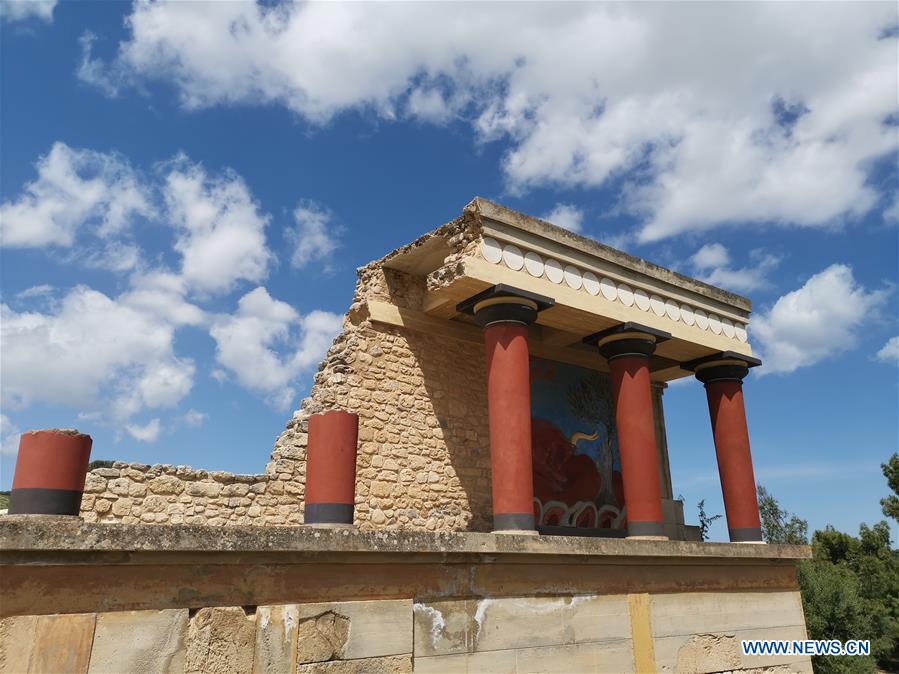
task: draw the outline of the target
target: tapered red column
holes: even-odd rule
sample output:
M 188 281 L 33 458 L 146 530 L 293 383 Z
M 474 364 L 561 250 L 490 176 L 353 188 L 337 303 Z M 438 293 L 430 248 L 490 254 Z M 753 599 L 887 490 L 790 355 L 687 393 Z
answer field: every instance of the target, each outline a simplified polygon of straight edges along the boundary
M 626 324 L 587 338 L 589 342 L 596 344 L 601 354 L 608 359 L 615 405 L 615 413 L 629 538 L 665 538 L 651 388 L 649 372 L 649 359 L 655 349 L 657 340 L 667 338 L 668 334 L 633 324 Z
M 748 372 L 748 366 L 755 364 L 743 360 L 725 359 L 700 364 L 696 366 L 696 378 L 705 383 L 730 540 L 734 542 L 762 542 L 762 537 L 759 511 L 742 388 L 742 381 Z
M 309 417 L 308 427 L 304 523 L 309 524 L 331 526 L 352 526 L 354 515 L 356 457 L 358 434 L 358 416 L 353 413 L 335 410 Z
M 484 334 L 486 350 L 488 399 L 494 530 L 534 530 L 532 457 L 531 444 L 531 417 L 529 371 L 528 326 L 512 323 L 496 323 L 487 327 Z
M 551 299 L 502 286 L 497 286 L 459 305 L 459 310 L 473 313 L 477 322 L 484 328 L 486 355 L 494 530 L 498 532 L 535 532 L 533 488 L 528 326 L 535 321 L 540 310 L 552 305 Z

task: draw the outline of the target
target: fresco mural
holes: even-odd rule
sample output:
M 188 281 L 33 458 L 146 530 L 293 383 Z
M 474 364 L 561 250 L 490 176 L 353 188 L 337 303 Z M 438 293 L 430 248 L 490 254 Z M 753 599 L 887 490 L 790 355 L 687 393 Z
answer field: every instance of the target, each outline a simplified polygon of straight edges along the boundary
M 574 365 L 533 357 L 530 363 L 532 419 L 532 446 L 535 500 L 534 505 L 538 526 L 553 526 L 605 530 L 610 534 L 626 529 L 620 460 L 615 426 L 614 405 L 608 375 Z

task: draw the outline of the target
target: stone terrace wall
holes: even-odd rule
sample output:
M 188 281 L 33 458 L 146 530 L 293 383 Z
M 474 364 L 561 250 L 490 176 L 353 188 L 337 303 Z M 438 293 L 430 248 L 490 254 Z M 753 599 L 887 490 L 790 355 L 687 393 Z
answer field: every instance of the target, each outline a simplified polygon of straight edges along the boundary
M 238 475 L 171 466 L 116 463 L 112 469 L 97 469 L 88 475 L 81 514 L 88 521 L 135 523 L 228 525 L 233 524 L 285 525 L 302 523 L 307 421 L 310 415 L 331 409 L 354 411 L 360 415 L 360 438 L 357 471 L 356 524 L 361 528 L 405 528 L 435 530 L 490 530 L 490 469 L 483 348 L 446 338 L 370 322 L 365 305 L 370 300 L 388 301 L 400 307 L 419 308 L 428 285 L 426 279 L 384 268 L 382 259 L 360 269 L 353 303 L 345 318 L 343 332 L 335 339 L 315 377 L 312 389 L 277 440 L 264 475 Z M 479 234 L 478 223 L 466 215 L 396 252 L 403 252 L 441 235 L 451 247 L 443 268 L 450 271 L 458 259 L 475 251 Z

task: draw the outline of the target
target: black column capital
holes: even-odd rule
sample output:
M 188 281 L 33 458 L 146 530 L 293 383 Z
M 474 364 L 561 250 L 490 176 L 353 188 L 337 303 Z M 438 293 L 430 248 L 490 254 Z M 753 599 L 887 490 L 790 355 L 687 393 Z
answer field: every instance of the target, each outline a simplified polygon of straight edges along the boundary
M 728 351 L 718 353 L 682 364 L 681 367 L 694 372 L 697 379 L 705 384 L 720 381 L 734 381 L 741 382 L 748 374 L 750 368 L 760 365 L 761 361 L 757 358 L 743 354 Z
M 653 354 L 657 344 L 672 338 L 669 333 L 632 322 L 626 322 L 610 328 L 590 335 L 582 340 L 584 343 L 596 346 L 602 356 L 609 360 L 623 356 L 643 356 L 647 358 Z
M 484 328 L 497 323 L 516 323 L 528 326 L 536 321 L 538 313 L 554 305 L 554 299 L 503 284 L 498 284 L 458 304 L 456 308 L 458 312 L 473 315 L 477 323 Z

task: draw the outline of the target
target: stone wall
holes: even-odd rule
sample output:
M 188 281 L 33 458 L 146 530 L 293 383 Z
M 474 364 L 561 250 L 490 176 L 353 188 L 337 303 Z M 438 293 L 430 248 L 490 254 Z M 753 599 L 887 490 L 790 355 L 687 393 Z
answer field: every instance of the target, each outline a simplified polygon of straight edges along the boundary
M 0 672 L 278 672 L 341 674 L 491 672 L 812 672 L 808 657 L 784 656 L 752 657 L 741 654 L 740 639 L 806 639 L 806 632 L 795 572 L 796 560 L 811 557 L 807 546 L 768 546 L 458 533 L 360 531 L 273 527 L 109 526 L 14 515 L 0 524 Z

